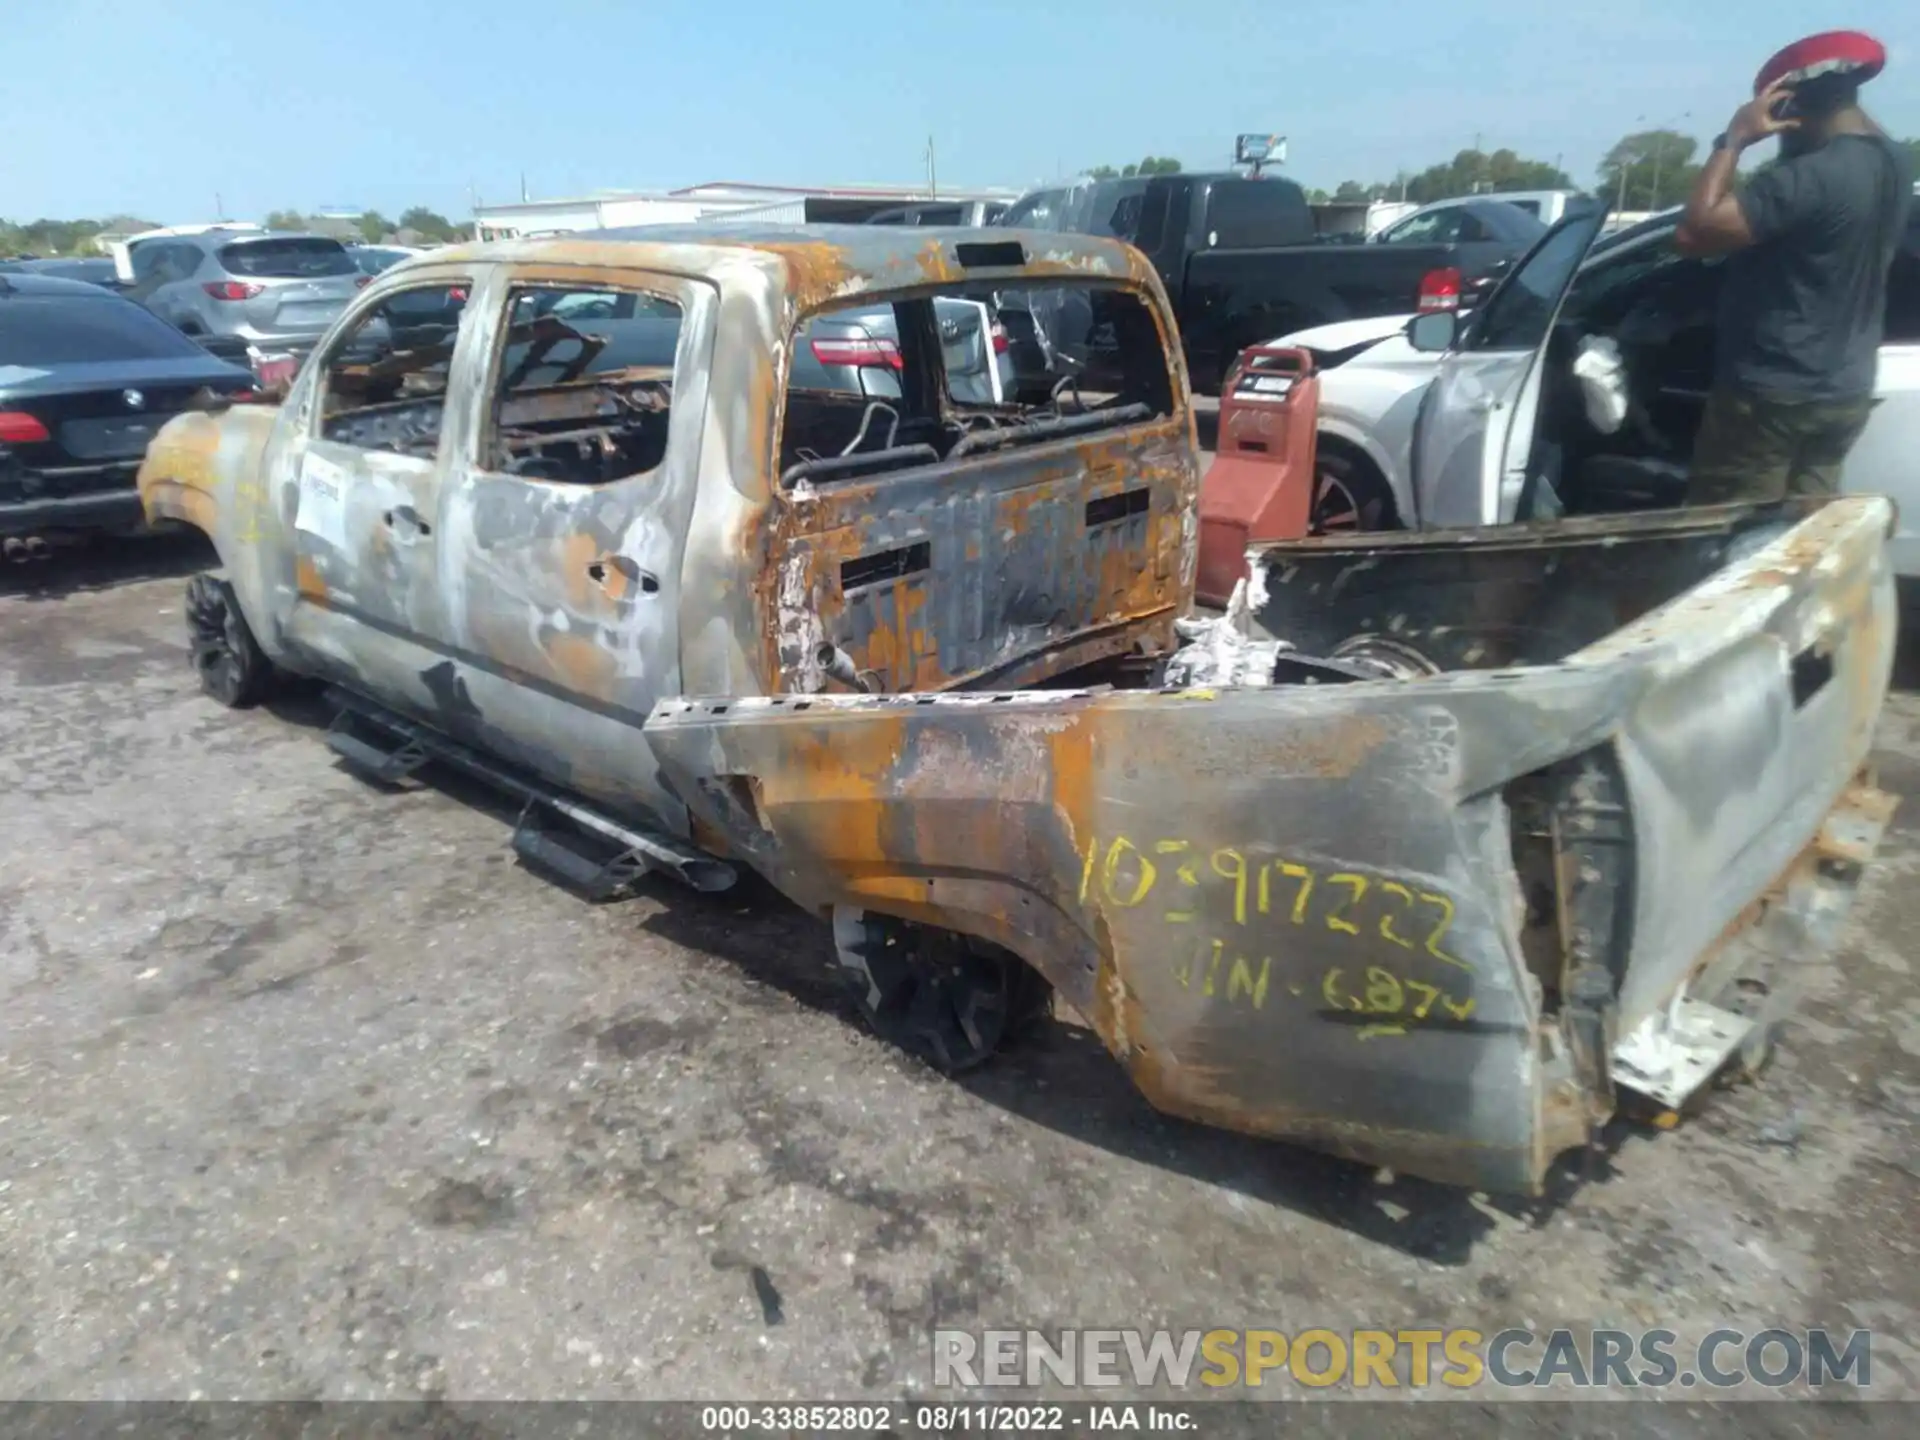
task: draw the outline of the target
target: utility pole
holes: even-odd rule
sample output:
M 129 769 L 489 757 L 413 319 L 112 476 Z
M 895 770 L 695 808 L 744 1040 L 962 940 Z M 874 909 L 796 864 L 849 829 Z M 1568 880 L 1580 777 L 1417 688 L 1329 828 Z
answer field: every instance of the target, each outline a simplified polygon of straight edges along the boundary
M 1654 139 L 1655 156 L 1652 189 L 1649 200 L 1649 210 L 1658 210 L 1659 190 L 1661 171 L 1665 147 L 1663 134 L 1656 132 Z M 1672 125 L 1691 118 L 1690 112 L 1684 112 L 1662 130 L 1670 129 Z
M 222 198 L 220 192 L 215 192 L 215 216 L 216 220 L 225 219 L 226 217 Z
M 930 134 L 927 140 L 926 157 L 929 199 L 937 198 L 936 162 L 934 137 Z

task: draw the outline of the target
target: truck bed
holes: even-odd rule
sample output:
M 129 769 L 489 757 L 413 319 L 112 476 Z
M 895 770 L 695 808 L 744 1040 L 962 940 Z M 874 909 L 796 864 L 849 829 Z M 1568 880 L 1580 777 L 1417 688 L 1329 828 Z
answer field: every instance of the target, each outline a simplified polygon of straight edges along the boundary
M 1063 689 L 994 694 L 734 698 L 662 702 L 646 731 L 676 789 L 740 859 L 819 913 L 873 910 L 1003 947 L 1037 970 L 1091 1025 L 1159 1109 L 1478 1189 L 1536 1192 L 1556 1157 L 1586 1142 L 1625 1088 L 1676 1106 L 1727 1064 L 1756 1064 L 1839 925 L 1892 806 L 1863 769 L 1891 667 L 1896 619 L 1884 499 L 1833 501 L 1271 546 L 1254 554 L 1254 583 L 1223 621 L 1196 624 L 1159 690 Z

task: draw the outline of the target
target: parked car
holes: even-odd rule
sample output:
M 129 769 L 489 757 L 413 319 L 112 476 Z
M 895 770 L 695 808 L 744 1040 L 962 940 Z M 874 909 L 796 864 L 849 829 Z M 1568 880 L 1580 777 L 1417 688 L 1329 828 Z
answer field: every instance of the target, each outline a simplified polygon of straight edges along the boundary
M 805 345 L 796 346 L 792 357 L 794 383 L 886 399 L 899 399 L 903 361 L 896 313 L 890 304 L 840 312 L 811 321 L 804 333 Z M 950 392 L 958 402 L 991 405 L 1015 398 L 1015 377 L 1006 333 L 989 302 L 936 297 L 934 311 L 944 353 L 944 367 Z
M 210 230 L 144 241 L 132 253 L 134 281 L 126 294 L 226 358 L 237 360 L 263 352 L 305 353 L 367 279 L 340 241 L 319 234 Z
M 224 220 L 212 222 L 201 222 L 158 228 L 130 235 L 109 244 L 109 253 L 115 265 L 117 274 L 123 285 L 131 285 L 137 277 L 132 263 L 134 254 L 147 245 L 181 236 L 202 235 L 216 230 L 238 233 L 264 233 L 266 227 L 250 222 Z
M 1606 207 L 1605 203 L 1596 197 L 1576 190 L 1559 189 L 1535 191 L 1491 191 L 1479 198 L 1496 200 L 1524 210 L 1548 228 L 1571 216 Z
M 122 288 L 111 259 L 106 257 L 51 257 L 34 259 L 0 262 L 0 273 L 15 273 L 32 274 L 52 278 L 76 280 L 117 291 Z
M 1874 497 L 1488 532 L 1370 536 L 1278 548 L 1257 558 L 1265 585 L 1214 627 L 1176 624 L 1192 599 L 1199 456 L 1164 293 L 1140 251 L 1111 242 L 1019 231 L 982 246 L 976 230 L 642 230 L 588 240 L 454 248 L 380 276 L 325 335 L 284 406 L 178 417 L 153 441 L 140 477 L 148 514 L 205 528 L 223 567 L 188 582 L 186 614 L 202 688 L 229 706 L 259 700 L 282 671 L 333 681 L 336 754 L 389 784 L 431 761 L 463 768 L 518 799 L 520 856 L 604 897 L 645 869 L 718 890 L 747 866 L 824 918 L 850 997 L 877 1028 L 948 1071 L 983 1063 L 1058 988 L 1160 1109 L 1480 1189 L 1537 1191 L 1555 1156 L 1587 1144 L 1622 1086 L 1677 1107 L 1728 1063 L 1756 1064 L 1853 897 L 1892 804 L 1860 778 L 1891 667 L 1894 601 L 1882 551 L 1890 506 Z M 1115 323 L 1122 388 L 1103 397 L 975 405 L 954 397 L 934 301 L 1017 297 L 1070 276 L 1096 291 Z M 812 317 L 891 307 L 901 356 L 898 402 L 810 386 L 789 361 Z M 362 365 L 355 341 L 402 289 L 471 287 L 451 353 Z M 645 296 L 653 313 L 569 323 L 557 302 L 597 294 Z M 679 314 L 670 368 L 632 360 L 657 344 L 662 305 Z M 1290 645 L 1253 639 L 1247 609 Z
M 960 201 L 927 200 L 879 211 L 868 218 L 864 223 L 873 225 L 938 226 L 982 226 L 994 224 L 1008 209 L 1007 202 L 982 200 Z
M 1528 476 L 1545 479 L 1560 502 L 1577 512 L 1677 503 L 1683 498 L 1692 443 L 1712 374 L 1718 290 L 1725 261 L 1682 256 L 1672 245 L 1677 209 L 1589 244 L 1598 215 L 1562 223 L 1477 315 L 1462 316 L 1449 350 L 1418 349 L 1406 331 L 1416 316 L 1385 317 L 1294 333 L 1274 343 L 1313 350 L 1322 373 L 1319 414 L 1321 482 L 1352 494 L 1352 510 L 1371 528 L 1501 523 L 1521 517 Z M 1920 577 L 1920 487 L 1909 458 L 1920 449 L 1920 217 L 1916 211 L 1891 270 L 1874 411 L 1845 468 L 1845 491 L 1889 495 L 1897 502 L 1898 528 L 1890 549 L 1899 574 Z M 1626 425 L 1602 436 L 1587 421 L 1571 369 L 1576 347 L 1588 335 L 1613 340 L 1624 362 L 1630 401 Z M 1535 413 L 1543 418 L 1540 450 L 1528 451 Z M 1516 416 L 1512 439 L 1485 417 Z
M 1457 246 L 1463 275 L 1461 301 L 1462 308 L 1477 304 L 1505 272 L 1545 234 L 1548 226 L 1523 209 L 1499 197 L 1444 201 L 1424 206 L 1373 235 L 1369 243 L 1387 245 L 1418 245 L 1445 244 Z
M 230 402 L 252 397 L 252 377 L 247 371 L 225 364 L 139 306 L 98 285 L 32 273 L 0 273 L 0 534 L 12 539 L 81 530 L 139 528 L 143 517 L 133 477 L 148 443 L 164 422 L 208 396 Z
M 1212 395 L 1239 351 L 1274 334 L 1343 319 L 1456 306 L 1490 269 L 1526 249 L 1524 240 L 1478 244 L 1470 255 L 1457 243 L 1369 245 L 1357 233 L 1329 243 L 1317 231 L 1314 211 L 1300 187 L 1275 176 L 1180 174 L 1090 182 L 1032 192 L 1012 206 L 998 223 L 1126 239 L 1149 255 L 1173 302 L 1194 388 Z M 1026 324 L 1010 313 L 1004 315 L 1023 377 L 1043 358 L 1055 375 L 1080 374 L 1097 365 L 1106 330 L 1083 296 L 1063 288 Z

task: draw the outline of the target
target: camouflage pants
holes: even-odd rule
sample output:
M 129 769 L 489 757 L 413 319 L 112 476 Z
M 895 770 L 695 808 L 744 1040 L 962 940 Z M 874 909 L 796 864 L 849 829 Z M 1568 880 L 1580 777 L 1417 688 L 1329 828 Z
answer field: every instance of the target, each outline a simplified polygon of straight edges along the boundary
M 1691 464 L 1687 504 L 1694 505 L 1778 501 L 1787 495 L 1836 494 L 1846 456 L 1864 429 L 1875 400 L 1825 401 L 1790 399 L 1716 386 L 1707 401 Z

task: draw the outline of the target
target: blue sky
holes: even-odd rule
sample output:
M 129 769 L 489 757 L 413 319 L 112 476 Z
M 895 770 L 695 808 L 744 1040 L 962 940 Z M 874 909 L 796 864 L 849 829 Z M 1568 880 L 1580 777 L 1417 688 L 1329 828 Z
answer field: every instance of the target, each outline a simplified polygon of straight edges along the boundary
M 1867 101 L 1894 134 L 1920 136 L 1920 3 L 1859 0 L 1843 9 L 1778 0 L 1614 0 L 1558 13 L 1538 0 L 1344 0 L 1151 0 L 922 0 L 913 4 L 777 4 L 770 0 L 297 0 L 0 0 L 0 215 L 17 220 L 129 212 L 168 222 L 206 218 L 218 194 L 232 217 L 339 204 L 396 212 L 413 202 L 463 216 L 470 198 L 517 199 L 522 173 L 535 198 L 732 179 L 776 183 L 913 181 L 924 176 L 926 137 L 934 135 L 941 182 L 1023 186 L 1095 164 L 1170 153 L 1191 168 L 1223 164 L 1237 130 L 1276 130 L 1290 135 L 1290 175 L 1311 186 L 1418 169 L 1475 142 L 1561 162 L 1583 184 L 1614 138 L 1692 112 L 1682 125 L 1705 138 L 1718 131 L 1770 50 L 1814 29 L 1864 27 L 1889 43 L 1894 61 Z

